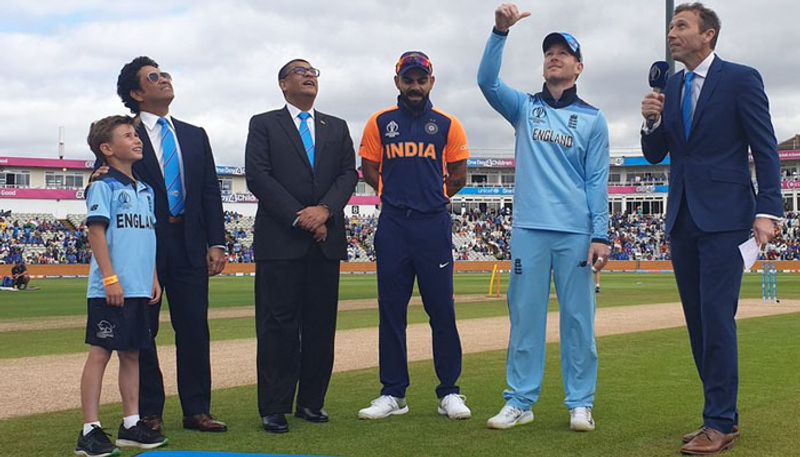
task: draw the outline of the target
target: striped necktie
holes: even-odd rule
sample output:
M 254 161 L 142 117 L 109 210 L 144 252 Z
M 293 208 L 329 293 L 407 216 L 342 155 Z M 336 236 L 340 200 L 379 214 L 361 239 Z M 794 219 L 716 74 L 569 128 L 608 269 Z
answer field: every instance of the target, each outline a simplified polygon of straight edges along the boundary
M 164 178 L 166 186 L 170 216 L 176 216 L 181 215 L 184 211 L 184 193 L 182 184 L 179 160 L 176 141 L 168 122 L 165 118 L 161 117 L 157 121 L 161 128 L 161 142 Z
M 688 141 L 690 133 L 693 116 L 693 111 L 692 84 L 695 76 L 694 72 L 690 71 L 685 74 L 683 90 L 682 114 L 685 138 Z
M 314 167 L 315 157 L 315 149 L 313 139 L 308 124 L 308 119 L 312 116 L 307 112 L 301 112 L 298 116 L 300 120 L 299 131 L 312 171 Z

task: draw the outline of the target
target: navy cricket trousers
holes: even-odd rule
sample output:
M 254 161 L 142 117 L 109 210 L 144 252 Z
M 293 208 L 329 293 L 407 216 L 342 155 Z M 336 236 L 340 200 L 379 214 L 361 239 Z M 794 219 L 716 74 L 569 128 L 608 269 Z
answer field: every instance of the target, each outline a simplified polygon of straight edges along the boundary
M 447 211 L 430 214 L 392 208 L 385 206 L 381 212 L 374 241 L 376 252 L 379 307 L 379 350 L 380 380 L 383 386 L 381 394 L 404 398 L 410 382 L 407 367 L 406 327 L 408 306 L 416 277 L 425 310 L 428 315 L 431 328 L 435 371 L 441 383 L 435 388 L 438 399 L 452 393 L 460 393 L 456 384 L 461 372 L 462 354 L 460 340 L 456 325 L 453 295 L 453 268 L 451 218 Z

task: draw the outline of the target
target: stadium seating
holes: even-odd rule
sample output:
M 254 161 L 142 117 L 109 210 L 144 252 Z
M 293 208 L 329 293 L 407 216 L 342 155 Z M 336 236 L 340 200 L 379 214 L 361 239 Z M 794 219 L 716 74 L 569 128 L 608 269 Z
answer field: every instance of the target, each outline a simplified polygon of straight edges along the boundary
M 57 220 L 52 214 L 36 213 L 13 213 L 3 212 L 0 216 L 0 264 L 13 263 L 20 258 L 31 264 L 85 263 L 91 260 L 83 214 L 68 214 L 65 221 Z M 469 261 L 510 260 L 510 242 L 512 222 L 510 209 L 466 212 L 453 215 L 453 255 L 456 260 Z M 609 233 L 612 246 L 611 260 L 670 260 L 663 216 L 616 213 L 609 216 Z M 254 218 L 230 211 L 225 211 L 226 248 L 229 263 L 249 263 L 254 261 L 252 247 Z M 374 216 L 352 216 L 345 226 L 348 245 L 349 262 L 370 262 L 375 260 L 373 241 L 378 219 Z M 800 213 L 788 213 L 782 226 L 781 235 L 767 248 L 766 257 L 771 260 L 800 260 Z

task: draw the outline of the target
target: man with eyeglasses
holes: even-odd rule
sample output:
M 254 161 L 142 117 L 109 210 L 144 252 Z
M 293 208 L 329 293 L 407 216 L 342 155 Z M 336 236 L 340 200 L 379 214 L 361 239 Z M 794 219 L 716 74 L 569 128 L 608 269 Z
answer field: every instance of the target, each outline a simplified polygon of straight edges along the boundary
M 320 72 L 304 59 L 293 59 L 278 71 L 278 83 L 286 101 L 283 108 L 253 116 L 250 122 L 245 154 L 246 179 L 249 190 L 260 200 L 255 225 L 254 252 L 256 263 L 255 297 L 256 305 L 258 406 L 263 428 L 269 433 L 285 433 L 289 430 L 285 415 L 292 412 L 296 392 L 295 417 L 314 423 L 325 423 L 330 419 L 323 406 L 333 366 L 335 332 L 337 311 L 340 261 L 347 258 L 343 210 L 358 183 L 353 145 L 346 121 L 314 110 Z
M 432 330 L 434 365 L 440 382 L 436 389 L 438 413 L 451 419 L 468 419 L 472 415 L 456 383 L 461 374 L 462 352 L 455 317 L 453 293 L 453 267 L 451 217 L 447 208 L 450 198 L 464 186 L 469 152 L 464 129 L 456 118 L 433 107 L 429 97 L 435 81 L 432 64 L 427 55 L 418 51 L 410 51 L 401 55 L 396 67 L 395 85 L 399 91 L 397 105 L 374 114 L 366 123 L 360 147 L 364 180 L 379 192 L 382 206 L 374 242 L 376 252 L 379 312 L 379 356 L 381 393 L 369 406 L 358 411 L 360 419 L 379 419 L 407 413 L 406 391 L 409 384 L 406 343 L 406 322 L 408 305 L 416 278 Z
M 562 373 L 566 397 L 564 402 L 570 413 L 570 428 L 575 431 L 592 431 L 595 427 L 592 413 L 597 377 L 597 354 L 594 335 L 595 294 L 592 285 L 592 269 L 601 270 L 606 264 L 610 251 L 608 239 L 608 198 L 607 183 L 609 163 L 608 128 L 602 112 L 577 97 L 576 81 L 584 68 L 580 44 L 568 33 L 549 33 L 542 43 L 544 85 L 541 92 L 531 95 L 511 88 L 499 78 L 502 54 L 510 27 L 530 15 L 511 4 L 502 4 L 495 11 L 495 25 L 485 49 L 478 73 L 478 83 L 489 104 L 514 127 L 516 134 L 516 170 L 511 248 L 512 268 L 508 297 L 511 328 L 507 358 L 507 389 L 503 395 L 505 404 L 498 414 L 487 420 L 488 428 L 504 429 L 534 421 L 532 408 L 540 396 L 546 353 L 545 337 L 551 277 L 554 278 L 559 303 Z
M 183 412 L 183 428 L 205 432 L 226 432 L 226 424 L 213 418 L 210 413 L 211 381 L 209 332 L 207 319 L 208 303 L 208 277 L 221 273 L 225 265 L 225 238 L 222 202 L 212 150 L 205 130 L 172 117 L 169 110 L 174 94 L 171 75 L 162 71 L 154 60 L 142 55 L 123 66 L 117 81 L 117 92 L 126 107 L 136 114 L 139 122 L 137 131 L 143 143 L 143 158 L 132 167 L 135 175 L 154 189 L 155 201 L 158 278 L 169 301 L 170 319 L 175 333 L 178 391 Z M 162 430 L 165 396 L 163 380 L 155 344 L 150 349 L 140 351 L 140 411 L 143 421 L 156 432 Z M 160 303 L 150 308 L 150 324 L 154 340 L 158 334 Z

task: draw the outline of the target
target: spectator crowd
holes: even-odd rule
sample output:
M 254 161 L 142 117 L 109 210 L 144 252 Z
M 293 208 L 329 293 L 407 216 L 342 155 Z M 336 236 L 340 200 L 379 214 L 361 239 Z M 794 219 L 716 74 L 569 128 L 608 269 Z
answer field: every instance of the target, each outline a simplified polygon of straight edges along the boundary
M 30 264 L 73 264 L 88 263 L 91 257 L 85 226 L 70 227 L 50 216 L 18 214 L 0 211 L 0 264 L 13 264 L 21 260 Z M 498 210 L 465 210 L 458 214 L 453 214 L 453 255 L 455 260 L 510 260 L 510 241 L 512 229 L 511 209 L 503 208 Z M 612 247 L 611 260 L 670 260 L 668 242 L 664 232 L 665 219 L 661 216 L 630 213 L 616 213 L 609 216 L 609 236 Z M 229 263 L 250 263 L 254 261 L 252 245 L 252 231 L 253 219 L 232 211 L 225 211 L 226 233 L 226 245 Z M 375 261 L 373 241 L 377 225 L 377 216 L 354 216 L 350 218 L 345 227 L 348 244 L 348 259 L 353 262 Z M 788 212 L 781 227 L 781 234 L 766 248 L 766 257 L 771 260 L 800 260 L 800 213 Z M 69 217 L 73 222 L 81 218 Z

